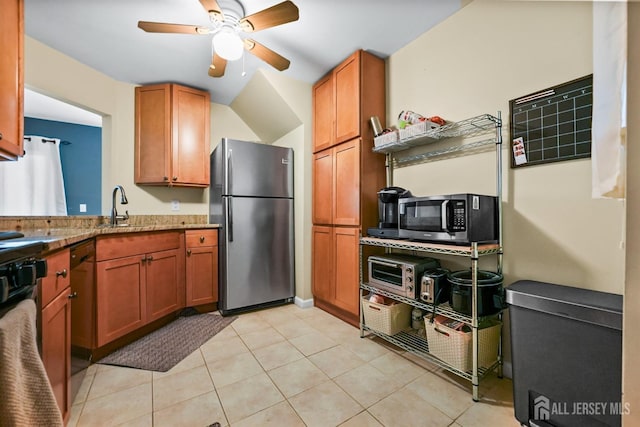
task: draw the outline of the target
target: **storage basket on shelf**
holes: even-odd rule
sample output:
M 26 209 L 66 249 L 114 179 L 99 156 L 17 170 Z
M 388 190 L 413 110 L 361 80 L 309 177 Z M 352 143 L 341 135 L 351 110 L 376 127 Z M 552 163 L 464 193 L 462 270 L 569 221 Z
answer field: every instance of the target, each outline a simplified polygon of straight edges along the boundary
M 440 127 L 441 126 L 428 120 L 426 121 L 418 122 L 418 123 L 407 126 L 403 129 L 399 129 L 399 139 L 402 140 L 412 137 L 419 136 Z
M 368 295 L 361 298 L 365 325 L 370 328 L 388 335 L 394 335 L 401 331 L 410 327 L 411 314 L 412 306 L 402 303 L 395 303 L 390 305 L 380 304 L 375 302 L 369 301 Z
M 461 371 L 466 372 L 472 370 L 472 331 L 465 332 L 461 330 L 463 323 L 440 315 L 435 317 L 434 322 L 430 322 L 431 316 L 425 316 L 425 322 L 429 353 Z M 481 325 L 478 331 L 478 362 L 479 368 L 488 368 L 498 359 L 498 349 L 501 331 L 501 323 L 496 320 L 486 320 L 486 325 Z
M 391 143 L 398 141 L 398 131 L 396 130 L 392 130 L 392 131 L 382 134 L 378 136 L 374 137 L 374 146 L 376 147 Z

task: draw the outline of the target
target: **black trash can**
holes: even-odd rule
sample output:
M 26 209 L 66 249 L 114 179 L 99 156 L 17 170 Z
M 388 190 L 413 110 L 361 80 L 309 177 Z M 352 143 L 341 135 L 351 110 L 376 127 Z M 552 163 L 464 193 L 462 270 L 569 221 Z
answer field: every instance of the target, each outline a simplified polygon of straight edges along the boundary
M 515 417 L 521 424 L 533 426 L 583 427 L 621 426 L 621 415 L 629 410 L 621 403 L 622 391 L 622 296 L 613 294 L 547 283 L 523 280 L 517 282 L 506 288 L 506 300 L 509 305 Z

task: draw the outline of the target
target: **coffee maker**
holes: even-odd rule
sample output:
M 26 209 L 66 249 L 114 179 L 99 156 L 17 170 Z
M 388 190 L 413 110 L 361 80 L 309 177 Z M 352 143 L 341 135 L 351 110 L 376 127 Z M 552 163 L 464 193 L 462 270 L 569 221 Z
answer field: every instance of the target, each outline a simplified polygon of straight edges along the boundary
M 401 187 L 386 187 L 378 191 L 378 227 L 370 228 L 367 230 L 367 234 L 374 237 L 393 238 L 398 238 L 398 202 L 399 198 L 413 197 L 411 192 Z

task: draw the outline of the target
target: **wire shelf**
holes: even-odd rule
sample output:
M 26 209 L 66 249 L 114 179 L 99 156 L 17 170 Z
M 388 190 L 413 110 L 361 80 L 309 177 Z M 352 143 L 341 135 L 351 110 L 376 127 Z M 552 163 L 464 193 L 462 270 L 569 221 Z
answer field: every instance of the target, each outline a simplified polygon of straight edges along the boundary
M 451 372 L 470 381 L 472 380 L 472 372 L 461 371 L 429 353 L 428 343 L 426 338 L 412 330 L 402 331 L 394 335 L 388 335 L 368 327 L 365 325 L 361 325 L 362 329 L 371 333 L 409 352 L 414 354 Z M 485 368 L 480 367 L 478 370 L 478 377 L 481 378 L 493 370 L 500 364 L 498 360 L 489 367 Z
M 427 316 L 433 313 L 434 308 L 433 304 L 426 303 L 422 301 L 398 295 L 387 291 L 383 289 L 377 288 L 366 283 L 361 283 L 360 288 L 407 304 L 420 308 L 428 312 Z M 448 303 L 437 304 L 435 311 L 436 315 L 442 315 L 452 319 L 457 320 L 466 324 L 472 327 L 472 317 L 454 310 Z M 494 317 L 497 315 L 489 315 L 491 316 L 480 317 L 477 319 L 490 318 Z
M 485 114 L 456 122 L 450 123 L 435 129 L 427 129 L 423 133 L 413 136 L 373 147 L 373 151 L 377 153 L 391 153 L 436 142 L 441 139 L 463 136 L 469 137 L 483 134 L 496 129 L 496 127 L 501 126 L 501 120 L 489 114 Z M 470 148 L 470 144 L 461 147 Z
M 464 246 L 424 243 L 405 240 L 388 239 L 373 237 L 361 237 L 360 243 L 364 245 L 377 246 L 399 249 L 428 252 L 432 253 L 462 256 L 469 257 L 472 255 L 472 246 Z M 478 255 L 502 254 L 502 247 L 498 244 L 484 244 L 478 246 Z
M 457 145 L 439 150 L 430 151 L 425 153 L 411 155 L 404 157 L 394 157 L 393 160 L 394 164 L 398 166 L 406 166 L 415 163 L 423 162 L 430 159 L 438 157 L 451 156 L 457 153 L 476 151 L 484 147 L 495 144 L 495 139 L 488 139 L 467 144 Z

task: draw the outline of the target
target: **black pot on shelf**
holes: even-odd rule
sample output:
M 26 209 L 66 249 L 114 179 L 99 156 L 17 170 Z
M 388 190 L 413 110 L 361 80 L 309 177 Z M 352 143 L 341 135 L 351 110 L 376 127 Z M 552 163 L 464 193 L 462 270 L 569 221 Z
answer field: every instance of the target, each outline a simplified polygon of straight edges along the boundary
M 504 308 L 503 283 L 503 278 L 502 274 L 490 271 L 478 270 L 478 277 L 477 284 L 478 290 L 477 294 L 478 302 L 478 317 L 496 314 Z M 472 277 L 471 270 L 462 270 L 451 272 L 446 276 L 451 285 L 451 306 L 454 310 L 466 315 L 472 315 Z

